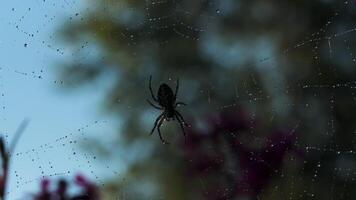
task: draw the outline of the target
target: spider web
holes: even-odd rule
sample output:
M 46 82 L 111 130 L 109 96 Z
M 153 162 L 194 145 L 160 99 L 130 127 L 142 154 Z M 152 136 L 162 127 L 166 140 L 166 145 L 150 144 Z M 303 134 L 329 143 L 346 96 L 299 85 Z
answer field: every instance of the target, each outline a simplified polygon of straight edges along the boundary
M 293 55 L 301 51 L 308 51 L 309 56 L 313 59 L 313 67 L 317 68 L 316 79 L 323 76 L 326 70 L 335 71 L 334 77 L 343 76 L 336 73 L 339 69 L 341 63 L 345 68 L 340 70 L 346 73 L 352 73 L 356 58 L 353 52 L 354 46 L 353 36 L 356 30 L 356 24 L 348 21 L 347 15 L 354 11 L 354 1 L 344 1 L 339 9 L 329 16 L 324 25 L 317 31 L 307 35 L 305 39 L 279 51 L 267 50 L 259 54 L 258 50 L 246 55 L 254 58 L 258 68 L 272 68 L 271 73 L 275 73 L 272 78 L 266 78 L 265 83 L 272 86 L 271 91 L 287 98 L 286 94 L 298 91 L 302 93 L 313 93 L 314 97 L 328 99 L 328 108 L 322 109 L 323 113 L 315 114 L 314 118 L 320 116 L 324 121 L 323 127 L 317 127 L 314 134 L 320 134 L 316 138 L 322 137 L 331 138 L 332 146 L 325 142 L 319 142 L 312 139 L 301 139 L 295 142 L 299 148 L 306 152 L 306 157 L 317 157 L 322 155 L 335 156 L 336 158 L 331 166 L 321 158 L 315 158 L 311 160 L 305 158 L 304 163 L 307 167 L 309 161 L 314 169 L 311 182 L 315 184 L 322 182 L 325 175 L 325 168 L 332 168 L 332 182 L 329 187 L 333 191 L 336 185 L 341 181 L 344 189 L 338 198 L 350 197 L 354 195 L 347 189 L 353 184 L 355 171 L 353 166 L 355 153 L 355 148 L 342 146 L 336 142 L 341 137 L 351 137 L 354 145 L 355 126 L 352 131 L 340 132 L 340 126 L 348 122 L 339 121 L 337 126 L 335 120 L 337 100 L 344 101 L 349 98 L 355 104 L 355 80 L 351 79 L 338 82 L 313 84 L 314 78 L 290 86 L 287 80 L 274 79 L 278 72 L 272 72 L 281 68 L 280 63 L 286 60 L 293 60 Z M 260 89 L 251 90 L 237 85 L 233 77 L 228 77 L 230 88 L 235 94 L 235 99 L 231 104 L 219 105 L 214 104 L 214 94 L 217 96 L 222 95 L 223 91 L 216 91 L 213 83 L 207 88 L 199 91 L 206 95 L 206 102 L 213 106 L 217 106 L 217 110 L 232 109 L 240 105 L 250 108 L 250 120 L 254 122 L 260 120 L 259 106 L 274 97 L 263 95 L 261 83 L 257 83 L 255 75 L 251 73 L 247 81 L 252 82 L 253 86 Z M 208 18 L 209 23 L 195 28 L 182 22 L 177 21 L 173 24 L 167 25 L 164 21 L 168 18 L 172 18 L 181 12 L 188 18 L 193 15 L 188 11 L 178 9 L 171 15 L 155 17 L 149 15 L 149 20 L 154 24 L 163 29 L 172 29 L 179 36 L 188 40 L 201 40 L 209 45 L 217 38 L 210 38 L 208 30 L 214 28 L 214 22 L 222 11 L 214 5 L 217 14 L 213 16 L 205 16 L 199 13 L 199 17 Z M 270 114 L 263 114 L 262 116 L 271 122 L 286 116 L 286 110 L 293 110 L 298 107 L 303 107 L 303 112 L 318 112 L 319 108 L 317 102 L 310 102 L 306 101 L 294 102 L 290 99 L 275 98 L 283 102 L 278 102 L 279 106 L 275 109 L 269 110 Z M 211 52 L 207 50 L 206 54 L 211 57 L 211 61 L 218 65 L 222 57 L 227 60 L 234 60 L 234 56 L 240 54 L 234 54 L 230 56 L 224 56 L 228 45 Z M 314 120 L 310 118 L 300 118 L 291 123 L 292 132 L 298 132 L 300 126 L 308 126 Z M 225 66 L 234 65 L 244 65 L 244 58 L 238 57 L 235 63 L 225 63 Z M 319 198 L 313 192 L 313 185 L 310 191 L 304 191 L 304 196 Z M 147 2 L 147 10 L 163 2 Z M 251 52 L 251 47 L 241 46 L 242 51 Z M 280 179 L 287 179 L 284 173 L 280 171 Z M 175 24 L 181 25 L 180 32 L 175 29 Z M 326 56 L 329 63 L 320 63 Z M 276 184 L 274 191 L 276 193 L 281 192 Z M 203 38 L 194 36 L 200 31 Z M 249 134 L 256 135 L 255 130 L 251 129 Z M 295 198 L 295 194 L 291 194 L 285 198 Z M 292 190 L 295 182 L 295 178 L 290 186 Z M 312 137 L 301 134 L 300 138 Z M 265 140 L 255 135 L 256 140 Z M 260 55 L 265 53 L 273 54 L 268 56 Z M 265 44 L 263 40 L 262 49 Z M 220 51 L 224 53 L 216 53 Z
M 328 70 L 335 71 L 335 77 L 342 76 L 336 73 L 339 69 L 339 63 L 343 63 L 341 71 L 352 73 L 356 60 L 356 56 L 353 52 L 354 46 L 353 36 L 356 31 L 356 24 L 343 20 L 355 10 L 353 1 L 345 1 L 316 32 L 305 34 L 306 38 L 299 42 L 290 42 L 284 49 L 264 48 L 270 44 L 264 39 L 251 45 L 240 46 L 238 52 L 225 55 L 217 52 L 230 46 L 216 46 L 214 51 L 208 48 L 203 53 L 219 67 L 230 68 L 237 65 L 241 66 L 248 65 L 243 58 L 233 59 L 243 51 L 249 52 L 246 57 L 253 60 L 258 69 L 267 75 L 261 83 L 255 73 L 250 73 L 243 86 L 234 76 L 225 78 L 230 82 L 227 94 L 234 94 L 234 99 L 222 105 L 215 104 L 217 96 L 224 96 L 224 91 L 216 91 L 218 84 L 213 81 L 199 92 L 204 95 L 204 101 L 218 111 L 231 110 L 238 106 L 245 108 L 251 122 L 255 122 L 264 118 L 268 119 L 265 128 L 284 117 L 290 116 L 290 112 L 298 109 L 309 114 L 309 117 L 293 119 L 286 123 L 294 132 L 301 135 L 295 143 L 305 154 L 305 158 L 294 158 L 304 164 L 301 168 L 301 173 L 308 173 L 306 167 L 314 168 L 311 178 L 311 190 L 304 191 L 304 196 L 318 198 L 318 194 L 313 192 L 313 188 L 331 174 L 325 174 L 326 168 L 333 168 L 331 190 L 341 183 L 344 189 L 340 197 L 351 198 L 354 194 L 348 189 L 354 182 L 355 175 L 354 158 L 356 152 L 353 147 L 343 146 L 337 143 L 344 134 L 351 138 L 354 145 L 355 126 L 352 132 L 340 132 L 341 121 L 336 122 L 336 116 L 340 116 L 338 101 L 345 100 L 340 95 L 348 94 L 354 106 L 356 98 L 355 94 L 356 80 L 351 79 L 334 82 L 314 83 L 313 77 L 297 83 L 289 83 L 288 78 L 274 79 L 279 75 L 278 70 L 283 68 L 282 64 L 298 63 L 293 56 L 303 51 L 312 58 L 313 66 L 316 70 L 315 77 L 322 77 Z M 107 177 L 113 175 L 117 176 L 122 169 L 116 169 L 115 161 L 99 160 L 100 155 L 93 150 L 79 150 L 79 143 L 90 145 L 90 135 L 105 130 L 112 132 L 113 122 L 100 119 L 93 119 L 85 125 L 73 124 L 67 127 L 70 130 L 64 130 L 58 122 L 66 117 L 61 115 L 49 122 L 53 129 L 39 129 L 40 124 L 34 121 L 35 128 L 27 130 L 23 139 L 13 156 L 9 199 L 17 198 L 29 191 L 44 177 L 69 177 L 81 169 L 100 184 L 104 184 Z M 5 49 L 13 45 L 23 50 L 18 54 L 27 54 L 26 50 L 31 49 L 37 51 L 38 57 L 44 57 L 50 54 L 51 59 L 64 59 L 68 56 L 81 54 L 76 60 L 82 61 L 97 56 L 89 41 L 84 41 L 80 47 L 73 50 L 56 44 L 54 35 L 44 36 L 54 28 L 55 21 L 60 19 L 69 22 L 83 17 L 87 7 L 77 5 L 75 1 L 61 1 L 57 3 L 46 1 L 33 1 L 23 5 L 14 4 L 5 8 L 12 14 L 11 19 L 2 19 L 2 23 L 6 22 L 8 28 L 17 31 L 10 42 L 1 41 L 0 48 Z M 212 36 L 219 18 L 229 14 L 228 5 L 214 1 L 207 1 L 207 12 L 201 13 L 177 1 L 155 1 L 145 0 L 145 19 L 133 25 L 139 27 L 147 20 L 150 25 L 150 31 L 142 33 L 149 41 L 154 31 L 173 31 L 177 37 L 200 42 L 204 48 L 207 43 L 212 44 L 220 39 L 218 34 Z M 51 75 L 50 58 L 41 58 L 39 66 L 21 66 L 17 63 L 13 64 L 1 64 L 1 85 L 2 95 L 0 100 L 3 110 L 1 118 L 5 125 L 2 129 L 9 142 L 17 124 L 21 119 L 23 114 L 10 114 L 19 108 L 30 114 L 26 107 L 37 105 L 38 112 L 43 112 L 46 107 L 32 103 L 39 100 L 31 95 L 28 99 L 29 103 L 19 107 L 12 101 L 17 98 L 26 99 L 21 93 L 29 94 L 27 90 L 34 92 L 31 87 L 36 88 L 40 85 L 59 87 L 66 82 Z M 287 96 L 292 93 L 296 99 L 299 93 L 311 93 L 317 99 L 328 99 L 327 108 L 322 108 L 314 99 L 303 99 L 297 102 Z M 301 133 L 302 127 L 310 127 L 320 114 L 321 124 L 316 124 L 315 138 Z M 259 135 L 257 130 L 251 128 L 249 132 L 254 140 L 261 141 L 258 147 L 262 148 L 267 137 Z M 169 7 L 166 12 L 158 16 L 152 16 L 150 11 L 163 6 Z M 276 182 L 271 182 L 272 191 L 277 195 L 284 190 Z M 260 109 L 265 106 L 266 101 L 272 101 L 272 108 L 267 107 L 267 114 L 261 114 Z M 34 27 L 30 19 L 36 16 L 35 10 L 42 15 Z M 322 155 L 335 156 L 333 164 L 326 163 L 327 159 L 321 159 Z M 48 131 L 57 129 L 56 134 L 33 134 L 34 131 Z M 280 180 L 289 180 L 286 173 L 282 171 L 278 175 Z M 299 181 L 295 178 L 287 187 L 292 188 Z M 285 198 L 295 198 L 293 193 L 288 193 Z M 130 45 L 134 45 L 137 41 L 133 36 Z M 327 56 L 329 63 L 321 63 Z M 190 90 L 183 84 L 181 90 Z M 160 43 L 164 45 L 171 41 L 167 40 Z M 292 162 L 297 168 L 301 165 Z M 257 47 L 261 47 L 264 51 L 259 51 Z M 221 60 L 231 60 L 228 62 L 221 62 Z M 322 138 L 323 142 L 315 141 Z M 42 7 L 51 9 L 46 11 Z M 203 189 L 205 183 L 201 181 Z M 62 11 L 66 14 L 57 14 Z M 16 85 L 23 86 L 18 89 Z M 264 86 L 268 92 L 263 91 Z M 330 141 L 335 144 L 328 145 Z M 270 72 L 266 73 L 266 67 Z M 64 104 L 62 108 L 69 106 Z M 136 12 L 134 7 L 131 11 Z M 55 156 L 64 157 L 60 159 Z

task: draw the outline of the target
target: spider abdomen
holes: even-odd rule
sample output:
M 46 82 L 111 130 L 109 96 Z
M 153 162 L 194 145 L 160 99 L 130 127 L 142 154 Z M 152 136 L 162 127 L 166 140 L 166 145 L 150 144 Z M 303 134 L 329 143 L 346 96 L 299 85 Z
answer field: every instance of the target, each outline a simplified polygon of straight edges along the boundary
M 162 107 L 168 108 L 172 107 L 173 109 L 173 103 L 174 105 L 175 99 L 174 94 L 171 88 L 166 84 L 161 84 L 159 88 L 157 96 L 158 102 Z

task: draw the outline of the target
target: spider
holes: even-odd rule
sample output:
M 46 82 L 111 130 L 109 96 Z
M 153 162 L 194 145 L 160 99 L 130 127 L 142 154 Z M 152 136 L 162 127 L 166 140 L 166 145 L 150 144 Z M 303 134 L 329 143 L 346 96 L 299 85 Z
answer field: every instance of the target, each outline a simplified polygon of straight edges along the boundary
M 173 91 L 168 85 L 164 83 L 160 85 L 157 93 L 157 97 L 155 97 L 151 86 L 152 76 L 150 76 L 149 83 L 149 89 L 153 100 L 159 104 L 159 106 L 155 105 L 151 101 L 147 99 L 147 102 L 153 107 L 160 110 L 164 111 L 156 118 L 153 129 L 152 129 L 150 134 L 151 136 L 156 128 L 156 126 L 160 138 L 163 144 L 169 144 L 168 142 L 164 140 L 161 134 L 160 128 L 163 123 L 164 120 L 168 121 L 176 119 L 179 123 L 186 141 L 186 133 L 184 129 L 184 126 L 188 126 L 184 119 L 182 115 L 175 109 L 178 105 L 186 105 L 185 103 L 181 102 L 176 102 L 178 90 L 179 88 L 179 79 L 177 79 L 175 92 L 173 94 Z

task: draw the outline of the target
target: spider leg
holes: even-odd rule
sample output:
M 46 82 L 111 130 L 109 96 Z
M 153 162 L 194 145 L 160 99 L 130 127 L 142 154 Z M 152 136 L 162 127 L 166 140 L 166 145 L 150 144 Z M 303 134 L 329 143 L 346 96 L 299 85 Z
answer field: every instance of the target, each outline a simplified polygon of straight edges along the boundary
M 157 117 L 155 123 L 154 122 L 154 127 L 152 129 L 150 133 L 150 135 L 152 135 L 154 131 L 157 126 L 158 122 L 160 122 L 161 121 L 163 116 L 164 116 L 164 113 L 163 113 Z
M 152 75 L 150 75 L 149 84 L 149 88 L 151 95 L 153 99 L 153 100 L 157 102 L 158 101 L 156 97 L 154 95 L 151 84 L 152 80 Z
M 175 100 L 177 97 L 177 96 L 179 88 L 179 78 L 177 78 L 176 85 L 175 93 L 174 98 Z
M 158 106 L 155 105 L 147 99 L 146 99 L 149 104 L 153 107 L 157 109 L 162 110 L 162 108 Z
M 159 135 L 160 138 L 163 144 L 169 144 L 169 142 L 165 141 L 162 136 L 161 133 L 160 128 L 163 123 L 164 119 L 163 117 L 159 122 L 157 128 Z
M 187 104 L 183 102 L 176 102 L 175 104 L 175 108 L 176 107 L 180 105 L 186 106 Z
M 180 119 L 180 115 L 179 117 L 177 113 L 179 112 L 176 112 L 175 114 L 178 121 L 180 125 L 183 132 L 185 142 L 186 144 L 186 134 L 183 123 L 185 124 L 185 122 L 184 122 Z
M 175 114 L 178 120 L 179 119 L 182 123 L 183 121 L 183 123 L 187 128 L 189 126 L 188 122 L 187 124 L 183 117 L 179 112 L 175 110 Z

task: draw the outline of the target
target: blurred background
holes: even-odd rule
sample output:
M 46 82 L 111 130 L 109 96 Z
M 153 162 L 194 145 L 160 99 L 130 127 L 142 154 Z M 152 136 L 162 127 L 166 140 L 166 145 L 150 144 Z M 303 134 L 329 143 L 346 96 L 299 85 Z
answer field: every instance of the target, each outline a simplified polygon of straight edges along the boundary
M 180 0 L 111 0 L 69 1 L 34 0 L 25 2 L 7 1 L 1 8 L 0 22 L 5 31 L 0 32 L 1 70 L 1 130 L 10 142 L 15 129 L 24 117 L 30 118 L 31 122 L 19 144 L 11 165 L 9 199 L 19 198 L 36 191 L 41 178 L 55 179 L 71 177 L 79 172 L 90 178 L 100 190 L 101 199 L 167 199 L 171 200 L 194 199 L 221 200 L 234 199 L 249 200 L 274 199 L 356 199 L 355 185 L 356 171 L 355 133 L 356 89 L 355 20 L 356 2 L 326 0 L 304 1 Z M 190 126 L 185 128 L 187 134 L 186 141 L 178 121 L 165 121 L 161 129 L 162 135 L 171 145 L 162 144 L 156 131 L 149 137 L 155 121 L 162 111 L 154 109 L 145 100 L 151 98 L 148 85 L 151 74 L 154 95 L 162 82 L 174 89 L 178 78 L 181 82 L 177 98 L 188 105 L 176 107 Z

